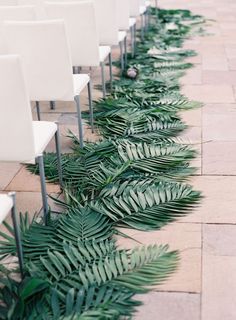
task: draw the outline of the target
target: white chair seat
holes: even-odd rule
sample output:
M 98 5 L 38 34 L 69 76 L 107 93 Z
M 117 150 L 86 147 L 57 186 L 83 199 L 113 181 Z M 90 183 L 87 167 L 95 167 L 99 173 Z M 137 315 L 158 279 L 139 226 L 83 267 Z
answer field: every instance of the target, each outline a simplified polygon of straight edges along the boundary
M 118 39 L 119 43 L 123 41 L 124 41 L 124 40 L 127 35 L 126 31 L 119 31 L 118 34 Z
M 57 127 L 56 123 L 52 122 L 42 121 L 33 121 L 34 145 L 35 143 L 35 158 L 41 154 L 42 154 L 45 149 L 52 138 L 56 132 L 57 131 Z M 29 161 L 30 163 L 32 162 L 30 161 Z
M 140 15 L 143 15 L 147 10 L 146 6 L 140 6 Z
M 90 80 L 90 78 L 88 74 L 75 74 L 74 76 L 73 74 L 74 90 L 74 94 L 75 96 L 80 94 L 82 90 L 86 87 Z
M 4 221 L 10 210 L 12 209 L 13 205 L 13 201 L 11 197 L 7 195 L 1 194 L 0 197 L 0 224 Z
M 105 60 L 108 56 L 111 51 L 111 48 L 108 46 L 99 46 L 99 56 L 100 62 L 104 62 Z
M 136 23 L 136 18 L 132 17 L 134 18 L 129 18 L 129 28 L 133 27 Z

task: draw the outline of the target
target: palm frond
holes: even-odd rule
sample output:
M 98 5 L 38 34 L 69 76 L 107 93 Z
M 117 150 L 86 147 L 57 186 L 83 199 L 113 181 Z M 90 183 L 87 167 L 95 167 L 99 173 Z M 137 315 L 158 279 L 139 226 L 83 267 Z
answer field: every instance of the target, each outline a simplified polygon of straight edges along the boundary
M 90 205 L 93 210 L 106 215 L 113 220 L 116 226 L 128 227 L 143 230 L 151 230 L 160 228 L 182 216 L 187 214 L 199 203 L 201 196 L 199 192 L 193 190 L 190 186 L 177 183 L 163 182 L 153 182 L 152 180 L 140 181 L 131 180 L 122 183 L 118 182 L 102 190 L 98 199 L 90 202 Z

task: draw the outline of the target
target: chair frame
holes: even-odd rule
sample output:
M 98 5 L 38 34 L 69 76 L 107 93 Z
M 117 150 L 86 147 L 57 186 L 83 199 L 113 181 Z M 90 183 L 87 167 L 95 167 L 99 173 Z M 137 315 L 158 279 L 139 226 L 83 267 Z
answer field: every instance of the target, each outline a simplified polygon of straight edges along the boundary
M 101 70 L 102 86 L 103 99 L 105 99 L 107 94 L 106 86 L 105 75 L 105 61 L 104 61 L 100 63 Z M 112 91 L 113 85 L 113 80 L 112 63 L 112 55 L 110 51 L 109 56 L 109 65 L 110 81 L 110 91 Z
M 22 243 L 21 238 L 21 234 L 20 230 L 17 216 L 16 203 L 16 194 L 15 192 L 11 192 L 7 195 L 12 199 L 13 206 L 12 204 L 11 213 L 11 217 L 13 225 L 15 239 L 16 243 L 16 247 L 19 264 L 21 278 L 23 281 L 24 273 L 24 261 Z
M 46 185 L 46 181 L 44 165 L 44 158 L 43 154 L 39 154 L 36 158 L 35 160 L 39 167 L 40 183 L 41 187 L 41 191 L 43 208 L 43 215 L 44 223 L 47 225 L 48 222 L 49 208 L 47 196 Z M 62 190 L 64 184 L 63 181 L 63 172 L 62 167 L 61 150 L 60 139 L 59 126 L 57 122 L 57 130 L 54 136 L 55 140 L 56 152 L 57 156 L 58 168 L 59 183 Z

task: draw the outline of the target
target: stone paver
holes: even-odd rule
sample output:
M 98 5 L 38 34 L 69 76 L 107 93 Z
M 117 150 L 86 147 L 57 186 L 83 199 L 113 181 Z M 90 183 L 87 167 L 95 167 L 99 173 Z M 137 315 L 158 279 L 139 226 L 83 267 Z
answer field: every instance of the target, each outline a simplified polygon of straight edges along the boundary
M 14 163 L 1 163 L 0 166 L 0 178 L 1 176 L 0 183 L 0 190 L 4 190 L 21 168 L 22 167 L 18 164 Z
M 182 221 L 187 222 L 194 222 L 198 223 L 203 222 L 203 223 L 232 224 L 236 224 L 236 212 L 235 214 L 236 200 L 235 196 L 236 188 L 236 176 L 200 176 L 193 179 L 193 185 L 197 190 L 201 190 L 204 196 L 200 207 L 195 210 L 194 213 L 187 217 Z
M 236 150 L 236 141 L 228 142 L 229 141 L 220 142 L 216 142 L 208 141 L 203 144 L 203 174 L 206 175 L 212 174 L 215 175 L 236 175 L 236 153 L 233 151 Z
M 154 292 L 147 295 L 139 296 L 137 297 L 145 304 L 146 308 L 139 308 L 136 317 L 135 315 L 135 320 L 152 320 L 156 319 L 175 320 L 179 319 L 184 320 L 189 320 L 191 314 L 191 320 L 200 320 L 200 295 L 198 294 L 181 293 L 161 292 Z
M 235 239 L 236 229 L 236 225 L 226 225 L 222 224 L 218 225 L 212 224 L 214 225 L 204 225 L 203 228 L 203 249 L 205 254 L 207 254 L 217 256 L 235 256 L 236 258 L 236 243 Z
M 168 225 L 159 231 L 145 232 L 123 229 L 121 230 L 135 240 L 121 238 L 118 243 L 121 247 L 130 248 L 136 247 L 139 243 L 143 245 L 147 245 L 155 243 L 160 244 L 169 244 L 171 250 L 180 250 L 180 254 L 181 260 L 177 272 L 166 282 L 162 285 L 157 287 L 158 290 L 165 291 L 169 291 L 190 292 L 197 293 L 201 291 L 201 224 L 187 224 L 173 223 L 175 224 Z
M 202 73 L 202 80 L 203 84 L 212 84 L 219 85 L 223 83 L 229 85 L 236 85 L 236 71 L 219 71 L 219 69 L 216 70 L 218 71 L 207 70 L 205 69 Z
M 236 113 L 206 114 L 204 113 L 202 126 L 203 134 L 203 141 L 226 141 L 230 142 L 231 141 L 235 141 L 236 133 L 236 125 L 235 127 L 236 119 Z
M 204 254 L 203 259 L 203 266 L 202 289 L 202 320 L 232 320 L 236 319 L 236 276 L 235 272 L 236 266 L 236 256 L 216 256 L 212 255 Z
M 225 84 L 219 85 L 212 85 L 208 84 L 210 85 L 188 85 L 184 86 L 183 91 L 183 93 L 191 99 L 193 100 L 197 100 L 206 103 L 233 103 L 235 102 L 234 93 L 232 86 L 226 85 Z

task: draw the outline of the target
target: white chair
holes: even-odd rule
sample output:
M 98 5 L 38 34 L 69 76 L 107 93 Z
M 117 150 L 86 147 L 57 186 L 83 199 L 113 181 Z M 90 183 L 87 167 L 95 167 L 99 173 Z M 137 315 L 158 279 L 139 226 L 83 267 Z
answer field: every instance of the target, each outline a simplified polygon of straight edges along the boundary
M 16 243 L 17 254 L 19 262 L 20 272 L 22 280 L 23 278 L 23 252 L 21 240 L 21 235 L 18 222 L 16 208 L 16 196 L 14 192 L 12 192 L 8 194 L 0 194 L 0 225 L 5 220 L 9 213 L 10 211 L 14 230 L 14 234 Z
M 121 31 L 118 26 L 117 7 L 117 0 L 94 0 L 96 16 L 97 21 L 98 25 L 99 37 L 99 41 L 101 45 L 117 46 L 118 45 L 120 46 L 121 68 L 123 71 L 125 66 L 124 55 L 126 56 L 127 52 L 127 36 L 126 31 Z
M 32 121 L 32 116 L 30 102 L 26 89 L 27 87 L 19 56 L 15 55 L 2 55 L 0 58 L 0 135 L 0 162 L 38 163 L 39 167 L 42 195 L 44 219 L 46 223 L 49 210 L 47 201 L 45 177 L 44 168 L 43 153 L 50 140 L 55 136 L 56 147 L 58 163 L 58 169 L 60 185 L 63 186 L 60 145 L 59 138 L 59 132 L 57 124 L 53 122 L 37 121 Z
M 129 0 L 130 8 L 130 16 L 136 18 L 140 16 L 141 18 L 141 38 L 144 39 L 144 35 L 145 21 L 145 15 L 147 11 L 147 9 L 145 5 L 143 5 L 143 1 L 145 0 Z
M 147 0 L 140 0 L 141 11 L 144 11 L 144 16 L 145 22 L 144 20 L 145 26 L 145 30 L 146 32 L 149 22 L 149 7 L 151 7 L 151 1 Z
M 99 46 L 99 40 L 97 30 L 94 5 L 92 1 L 71 1 L 67 2 L 45 2 L 45 10 L 46 16 L 50 19 L 62 19 L 65 21 L 67 34 L 69 40 L 72 58 L 72 63 L 74 67 L 96 67 L 101 66 L 102 76 L 103 97 L 105 98 L 106 94 L 105 77 L 104 69 L 105 65 L 105 61 L 109 56 L 110 72 L 110 83 L 112 89 L 112 67 L 111 48 L 108 46 Z
M 14 5 L 10 6 L 0 6 L 0 53 L 2 54 L 6 53 L 6 44 L 5 44 L 2 32 L 2 27 L 4 22 L 7 21 L 27 21 L 34 20 L 36 19 L 36 15 L 35 8 L 32 6 L 21 6 L 23 7 L 17 6 L 12 6 Z
M 130 31 L 131 35 L 131 46 L 132 56 L 134 56 L 135 50 L 135 43 L 136 23 L 136 18 L 132 17 L 130 17 L 130 5 L 129 1 L 125 0 L 117 0 L 116 6 L 117 6 L 118 25 L 119 29 L 119 30 L 123 30 L 127 32 Z M 127 65 L 127 61 L 126 59 L 126 63 Z M 127 55 L 126 58 L 127 60 Z
M 90 77 L 86 74 L 72 74 L 72 66 L 71 57 L 64 21 L 55 21 L 18 22 L 5 22 L 4 27 L 4 34 L 8 49 L 9 54 L 18 54 L 22 57 L 26 73 L 26 78 L 31 101 L 75 101 L 77 108 L 79 137 L 81 147 L 83 147 L 83 129 L 80 104 L 80 92 L 88 85 L 90 116 L 90 121 L 93 130 L 93 116 Z M 39 104 L 35 105 L 39 110 Z M 41 114 L 38 109 L 38 116 Z

